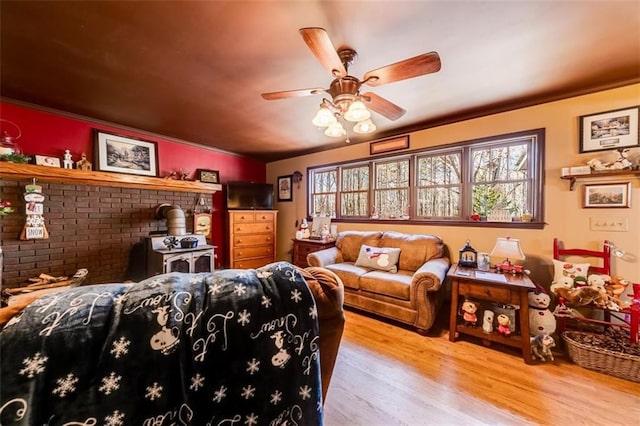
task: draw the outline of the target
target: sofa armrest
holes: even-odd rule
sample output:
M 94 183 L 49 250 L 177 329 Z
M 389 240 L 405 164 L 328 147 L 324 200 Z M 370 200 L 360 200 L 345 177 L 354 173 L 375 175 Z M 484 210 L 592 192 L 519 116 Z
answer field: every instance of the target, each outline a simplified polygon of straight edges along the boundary
M 311 253 L 307 254 L 307 262 L 309 266 L 320 267 L 324 267 L 331 264 L 342 263 L 343 259 L 341 251 L 336 247 L 332 247 L 327 249 L 321 250 Z
M 432 259 L 423 264 L 414 274 L 412 278 L 412 287 L 417 288 L 425 286 L 427 291 L 434 292 L 438 291 L 443 283 L 450 266 L 450 262 L 448 258 L 444 257 L 442 258 Z

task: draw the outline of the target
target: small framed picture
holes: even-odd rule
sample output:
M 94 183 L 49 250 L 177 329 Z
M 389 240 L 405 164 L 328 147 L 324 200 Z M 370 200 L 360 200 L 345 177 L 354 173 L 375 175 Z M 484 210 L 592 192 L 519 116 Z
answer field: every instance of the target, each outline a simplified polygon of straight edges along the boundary
M 154 177 L 158 177 L 158 161 L 157 146 L 156 142 L 140 140 L 95 130 L 95 168 L 100 171 L 114 172 Z
M 288 201 L 292 201 L 292 175 L 288 175 L 286 176 L 282 176 L 278 177 L 277 181 L 278 195 L 278 202 Z
M 220 172 L 215 170 L 197 169 L 197 180 L 198 180 L 204 183 L 212 183 L 216 184 L 220 183 L 219 173 Z
M 588 184 L 584 185 L 584 189 L 583 208 L 629 208 L 631 200 L 631 185 L 630 181 L 625 183 Z
M 35 161 L 36 165 L 46 166 L 51 167 L 55 167 L 60 168 L 61 166 L 60 159 L 56 157 L 45 156 L 41 155 L 35 155 Z
M 379 154 L 401 150 L 409 148 L 409 134 L 404 136 L 396 137 L 370 143 L 370 155 L 374 155 Z
M 639 116 L 640 106 L 635 106 L 630 108 L 608 111 L 595 114 L 580 116 L 579 122 L 580 130 L 580 142 L 579 153 L 609 150 L 627 147 L 635 147 L 640 146 L 640 127 Z

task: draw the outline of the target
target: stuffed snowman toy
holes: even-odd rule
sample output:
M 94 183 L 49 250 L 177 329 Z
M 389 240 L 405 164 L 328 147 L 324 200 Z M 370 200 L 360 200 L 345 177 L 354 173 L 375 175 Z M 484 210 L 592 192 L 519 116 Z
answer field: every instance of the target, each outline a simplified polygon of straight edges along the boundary
M 554 315 L 549 309 L 551 299 L 549 295 L 545 293 L 533 292 L 528 292 L 529 318 L 529 322 L 530 334 L 533 336 L 544 334 L 553 334 L 556 329 L 556 320 Z

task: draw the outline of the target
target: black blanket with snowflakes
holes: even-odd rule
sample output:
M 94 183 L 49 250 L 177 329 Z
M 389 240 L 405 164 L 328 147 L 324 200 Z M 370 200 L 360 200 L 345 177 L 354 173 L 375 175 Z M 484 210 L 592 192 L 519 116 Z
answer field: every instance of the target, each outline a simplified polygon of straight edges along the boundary
M 303 278 L 290 263 L 278 262 L 256 270 L 225 270 L 199 274 L 169 274 L 157 276 L 136 284 L 108 284 L 79 287 L 41 297 L 8 323 L 0 334 L 1 377 L 0 390 L 0 425 L 273 425 L 286 424 L 313 425 L 322 423 L 322 401 L 319 364 L 317 311 L 313 297 Z

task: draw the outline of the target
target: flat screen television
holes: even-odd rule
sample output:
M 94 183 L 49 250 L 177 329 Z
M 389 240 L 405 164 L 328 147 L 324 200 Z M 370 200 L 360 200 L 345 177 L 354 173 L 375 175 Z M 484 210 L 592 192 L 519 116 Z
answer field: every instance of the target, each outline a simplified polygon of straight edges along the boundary
M 273 184 L 237 181 L 227 182 L 226 192 L 227 209 L 234 210 L 269 210 L 273 209 L 273 205 L 274 191 Z

